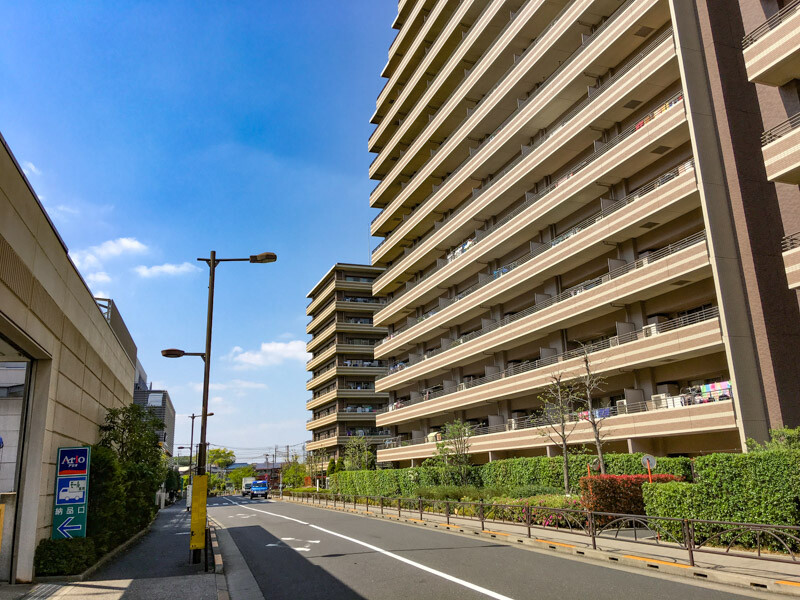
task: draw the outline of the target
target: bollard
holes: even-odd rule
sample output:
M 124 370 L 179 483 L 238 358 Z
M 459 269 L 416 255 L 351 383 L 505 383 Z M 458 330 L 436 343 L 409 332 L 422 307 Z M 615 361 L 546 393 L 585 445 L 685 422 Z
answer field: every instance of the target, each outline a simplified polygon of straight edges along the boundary
M 482 532 L 485 528 L 484 519 L 484 506 L 482 500 L 479 504 L 479 511 L 481 524 L 481 528 Z
M 445 501 L 445 506 L 446 524 L 450 526 L 450 514 L 449 501 Z
M 366 512 L 369 513 L 369 503 L 370 497 L 368 496 L 365 497 L 366 508 Z
M 402 515 L 401 510 L 401 500 L 398 496 L 398 502 L 397 500 L 398 508 L 398 517 L 399 519 Z
M 527 537 L 531 539 L 531 517 L 530 504 L 526 502 L 525 507 L 525 514 L 527 530 Z

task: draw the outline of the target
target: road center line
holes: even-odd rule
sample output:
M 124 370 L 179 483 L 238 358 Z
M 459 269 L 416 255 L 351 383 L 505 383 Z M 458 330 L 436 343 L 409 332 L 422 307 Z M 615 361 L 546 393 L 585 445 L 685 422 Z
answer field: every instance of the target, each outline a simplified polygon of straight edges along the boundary
M 368 543 L 356 539 L 294 518 L 283 515 L 238 504 L 224 497 L 229 502 L 247 509 L 292 521 L 302 524 L 362 546 L 389 557 L 414 567 L 477 592 L 485 595 L 496 600 L 513 600 L 509 597 L 437 570 Z

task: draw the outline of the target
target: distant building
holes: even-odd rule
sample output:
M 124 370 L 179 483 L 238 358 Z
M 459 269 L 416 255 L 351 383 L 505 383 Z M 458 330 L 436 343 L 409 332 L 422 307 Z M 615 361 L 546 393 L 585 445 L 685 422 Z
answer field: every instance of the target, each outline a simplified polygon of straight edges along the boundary
M 134 390 L 134 403 L 141 406 L 152 409 L 155 415 L 163 421 L 165 425 L 164 429 L 158 431 L 159 440 L 163 445 L 164 450 L 169 456 L 173 456 L 173 451 L 175 420 L 175 410 L 169 396 L 169 393 L 165 390 L 150 390 L 146 388 Z

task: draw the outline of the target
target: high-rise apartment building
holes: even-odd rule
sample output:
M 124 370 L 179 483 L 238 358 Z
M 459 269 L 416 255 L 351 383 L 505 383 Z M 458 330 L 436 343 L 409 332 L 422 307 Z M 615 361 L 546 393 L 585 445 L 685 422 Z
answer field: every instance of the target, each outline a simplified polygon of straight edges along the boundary
M 147 409 L 152 411 L 153 414 L 164 423 L 164 427 L 158 430 L 157 433 L 161 447 L 168 456 L 173 456 L 174 444 L 175 414 L 175 410 L 167 390 L 154 390 L 147 388 L 142 389 L 135 389 L 133 395 L 134 403 Z
M 764 131 L 761 141 L 767 176 L 776 186 L 779 198 L 785 204 L 782 213 L 797 212 L 797 187 L 800 182 L 800 90 L 797 85 L 800 74 L 800 0 L 763 2 L 756 0 L 742 0 L 742 16 L 746 33 L 742 45 L 748 80 L 756 85 Z M 796 217 L 783 243 L 784 257 L 789 288 L 800 288 L 800 223 Z
M 311 319 L 306 330 L 312 337 L 306 348 L 312 355 L 306 366 L 311 375 L 306 387 L 312 394 L 305 407 L 313 413 L 306 426 L 312 433 L 312 440 L 306 443 L 306 451 L 326 450 L 330 457 L 338 459 L 348 440 L 355 436 L 364 436 L 371 445 L 385 444 L 390 434 L 389 428 L 376 426 L 375 418 L 377 413 L 386 408 L 389 394 L 375 391 L 375 377 L 386 372 L 385 361 L 374 359 L 373 354 L 374 345 L 387 334 L 387 328 L 373 327 L 373 314 L 384 305 L 383 300 L 373 297 L 371 292 L 373 281 L 384 269 L 363 265 L 336 263 L 307 295 L 311 300 L 306 310 Z
M 476 427 L 470 450 L 476 461 L 554 452 L 554 443 L 541 433 L 545 415 L 540 397 L 553 375 L 580 376 L 585 352 L 593 372 L 604 378 L 597 409 L 608 450 L 684 454 L 742 449 L 746 438 L 764 439 L 770 427 L 800 425 L 800 374 L 793 351 L 800 342 L 798 295 L 788 287 L 781 251 L 781 238 L 800 229 L 797 120 L 798 20 L 795 1 L 783 8 L 771 0 L 401 0 L 384 76 L 388 80 L 378 98 L 369 150 L 376 153 L 369 175 L 378 181 L 369 204 L 381 210 L 371 224 L 371 234 L 385 238 L 372 253 L 372 265 L 386 269 L 372 284 L 373 295 L 387 299 L 373 317 L 375 326 L 389 329 L 373 353 L 390 368 L 375 384 L 391 400 L 375 423 L 392 429 L 393 437 L 378 451 L 378 459 L 408 466 L 432 455 L 443 424 L 461 418 Z M 588 443 L 593 437 L 578 407 L 570 444 Z M 753 63 L 768 53 L 761 71 L 777 73 L 771 83 L 785 88 L 761 90 Z M 761 158 L 761 132 L 776 125 L 782 133 L 766 144 Z M 758 26 L 764 33 L 742 52 L 744 36 Z

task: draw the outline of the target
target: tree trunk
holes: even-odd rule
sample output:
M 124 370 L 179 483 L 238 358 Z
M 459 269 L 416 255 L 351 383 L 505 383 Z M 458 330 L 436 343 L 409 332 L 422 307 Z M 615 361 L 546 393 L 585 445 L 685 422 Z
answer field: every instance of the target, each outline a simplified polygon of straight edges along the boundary
M 599 461 L 600 471 L 602 475 L 606 473 L 602 448 L 601 438 L 600 437 L 598 423 L 593 419 L 591 423 L 594 435 L 596 449 Z
M 569 483 L 569 474 L 568 457 L 566 439 L 562 443 L 562 456 L 563 474 L 565 494 L 570 494 Z

